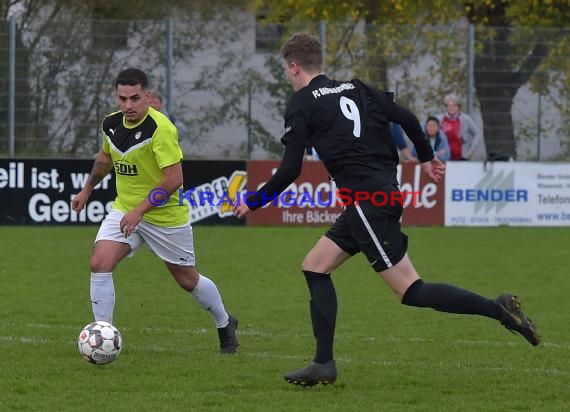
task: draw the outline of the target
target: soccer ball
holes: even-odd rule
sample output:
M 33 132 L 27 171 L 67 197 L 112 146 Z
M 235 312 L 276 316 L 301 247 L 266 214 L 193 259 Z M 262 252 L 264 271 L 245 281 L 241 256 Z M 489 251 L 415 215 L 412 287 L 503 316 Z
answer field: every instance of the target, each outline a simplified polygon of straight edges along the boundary
M 100 365 L 109 363 L 115 360 L 119 355 L 122 349 L 122 336 L 116 327 L 109 323 L 104 321 L 95 321 L 85 326 L 79 335 L 78 340 L 78 349 L 83 358 L 92 363 Z

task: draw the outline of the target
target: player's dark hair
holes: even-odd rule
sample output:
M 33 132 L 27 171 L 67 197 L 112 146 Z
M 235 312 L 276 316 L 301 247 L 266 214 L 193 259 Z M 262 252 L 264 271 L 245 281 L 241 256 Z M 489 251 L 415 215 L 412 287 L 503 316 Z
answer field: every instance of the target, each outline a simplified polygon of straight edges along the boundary
M 132 86 L 141 85 L 142 90 L 148 88 L 148 78 L 146 74 L 142 71 L 138 69 L 134 68 L 129 68 L 121 71 L 117 77 L 115 84 L 115 88 L 117 89 L 118 85 L 128 85 Z
M 288 63 L 296 62 L 298 65 L 307 70 L 322 70 L 323 65 L 322 48 L 319 39 L 315 36 L 309 33 L 296 33 L 289 38 L 282 46 L 280 52 L 283 59 Z

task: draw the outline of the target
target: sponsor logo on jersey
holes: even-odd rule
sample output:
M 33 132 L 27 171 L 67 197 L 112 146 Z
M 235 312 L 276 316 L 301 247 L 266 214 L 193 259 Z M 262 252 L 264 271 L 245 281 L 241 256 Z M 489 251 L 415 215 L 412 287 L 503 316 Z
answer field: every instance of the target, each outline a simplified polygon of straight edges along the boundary
M 137 133 L 136 131 L 135 137 L 134 135 L 135 140 L 139 140 L 142 134 L 142 131 L 138 131 Z
M 114 163 L 116 173 L 121 175 L 134 176 L 138 175 L 138 170 L 136 165 L 124 160 L 122 161 L 118 161 Z

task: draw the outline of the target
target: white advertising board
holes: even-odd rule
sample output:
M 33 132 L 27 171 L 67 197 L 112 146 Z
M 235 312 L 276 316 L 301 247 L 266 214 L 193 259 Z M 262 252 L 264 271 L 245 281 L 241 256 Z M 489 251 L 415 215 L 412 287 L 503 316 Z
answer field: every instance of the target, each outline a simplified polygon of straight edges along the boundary
M 520 226 L 570 226 L 570 164 L 566 163 L 488 162 L 448 162 L 446 173 L 445 212 L 445 226 L 497 226 L 501 225 Z

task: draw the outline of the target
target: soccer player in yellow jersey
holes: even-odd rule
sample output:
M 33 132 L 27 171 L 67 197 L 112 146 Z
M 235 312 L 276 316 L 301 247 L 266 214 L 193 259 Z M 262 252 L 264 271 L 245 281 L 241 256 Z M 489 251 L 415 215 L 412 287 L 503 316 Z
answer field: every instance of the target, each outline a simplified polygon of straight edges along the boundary
M 177 129 L 165 115 L 149 106 L 148 76 L 139 69 L 129 68 L 120 73 L 115 81 L 116 94 L 120 111 L 109 114 L 102 122 L 104 137 L 102 149 L 97 153 L 92 171 L 83 189 L 72 200 L 72 209 L 78 213 L 84 208 L 93 189 L 111 170 L 115 170 L 117 193 L 112 209 L 101 224 L 90 261 L 91 269 L 90 295 L 95 320 L 102 320 L 112 323 L 115 298 L 113 271 L 119 262 L 127 256 L 132 256 L 142 244 L 146 243 L 155 254 L 164 261 L 167 268 L 181 287 L 189 292 L 213 317 L 218 331 L 221 353 L 235 353 L 238 345 L 236 334 L 238 320 L 227 313 L 218 290 L 213 281 L 198 272 L 196 267 L 192 228 L 189 221 L 188 204 L 179 201 L 179 189 L 183 187 L 182 152 L 178 143 Z

